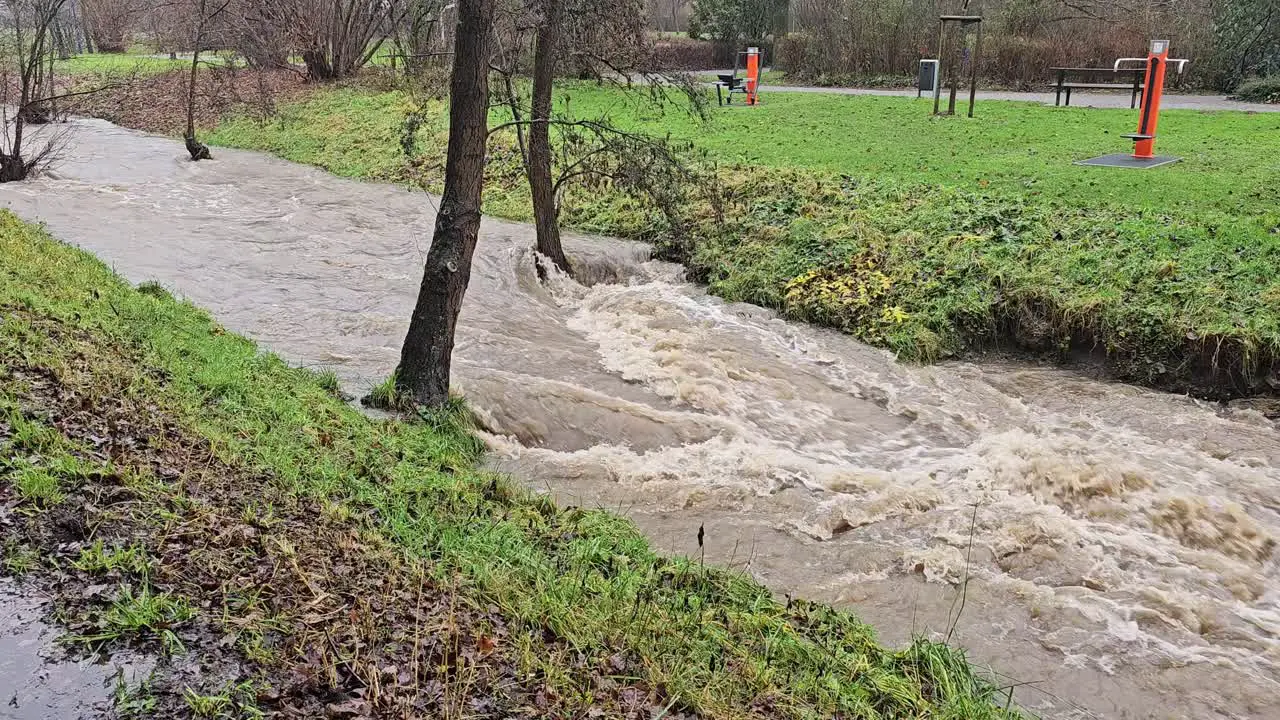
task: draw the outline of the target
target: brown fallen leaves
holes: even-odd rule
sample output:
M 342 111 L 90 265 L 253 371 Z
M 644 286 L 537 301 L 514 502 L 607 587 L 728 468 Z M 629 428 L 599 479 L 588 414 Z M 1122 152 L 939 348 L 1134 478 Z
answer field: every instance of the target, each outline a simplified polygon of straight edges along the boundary
M 39 331 L 82 346 L 69 367 L 40 367 L 18 357 L 0 357 L 9 369 L 0 375 L 0 390 L 16 395 L 23 416 L 52 428 L 72 443 L 80 465 L 95 470 L 65 483 L 66 499 L 48 512 L 31 512 L 8 483 L 0 483 L 0 544 L 30 546 L 47 559 L 30 579 L 51 595 L 72 636 L 78 634 L 130 585 L 182 599 L 198 611 L 194 619 L 171 627 L 186 653 L 162 661 L 153 682 L 157 717 L 187 717 L 186 687 L 210 694 L 251 682 L 256 709 L 274 717 L 389 718 L 430 717 L 650 717 L 663 699 L 649 688 L 608 677 L 628 667 L 621 654 L 609 667 L 575 669 L 595 677 L 592 696 L 561 692 L 517 662 L 515 630 L 496 608 L 478 603 L 461 579 L 441 583 L 349 513 L 336 512 L 325 502 L 291 493 L 274 478 L 222 461 L 217 451 L 139 389 L 133 378 L 148 377 L 143 385 L 166 382 L 163 373 L 138 366 L 132 352 L 49 318 L 29 317 Z M 142 547 L 152 562 L 148 577 L 82 572 L 70 566 L 95 540 L 109 547 Z M 160 654 L 159 638 L 144 632 L 97 644 L 108 652 L 125 647 Z M 573 654 L 551 637 L 523 633 L 522 642 L 536 636 L 546 653 Z M 0 434 L 0 446 L 16 454 L 36 452 Z

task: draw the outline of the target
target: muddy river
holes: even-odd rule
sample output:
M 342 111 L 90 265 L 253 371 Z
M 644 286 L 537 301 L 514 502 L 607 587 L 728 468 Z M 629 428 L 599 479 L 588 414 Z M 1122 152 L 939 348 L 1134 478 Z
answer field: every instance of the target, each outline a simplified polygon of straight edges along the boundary
M 1261 414 L 1096 380 L 1066 370 L 1003 362 L 913 367 L 841 335 L 782 320 L 757 306 L 724 303 L 682 280 L 679 267 L 648 261 L 645 247 L 611 240 L 572 237 L 568 246 L 585 282 L 536 276 L 529 226 L 486 219 L 461 323 L 455 381 L 487 425 L 491 462 L 567 503 L 610 507 L 633 518 L 663 551 L 691 552 L 699 525 L 706 525 L 709 559 L 748 571 L 776 590 L 848 606 L 877 627 L 886 643 L 904 643 L 914 633 L 946 636 L 1018 687 L 1016 699 L 1033 712 L 1056 718 L 1280 718 L 1280 467 L 1280 431 Z M 350 392 L 361 393 L 394 369 L 434 222 L 434 198 L 388 186 L 353 182 L 260 154 L 220 149 L 214 162 L 190 164 L 180 144 L 93 121 L 76 122 L 66 161 L 39 182 L 0 187 L 0 203 L 94 253 L 131 281 L 158 281 L 212 311 L 218 320 L 299 364 L 336 370 Z M 956 619 L 958 584 L 970 577 L 963 613 Z

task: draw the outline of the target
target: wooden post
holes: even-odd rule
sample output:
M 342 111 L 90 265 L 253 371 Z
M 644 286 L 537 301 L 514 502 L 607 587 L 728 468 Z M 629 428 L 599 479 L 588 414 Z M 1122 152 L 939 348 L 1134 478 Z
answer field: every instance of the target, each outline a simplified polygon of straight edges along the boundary
M 954 115 L 958 89 L 958 76 L 956 58 L 959 42 L 953 42 L 949 48 L 949 76 L 950 82 L 947 115 Z
M 971 61 L 970 87 L 968 117 L 970 118 L 974 117 L 974 109 L 976 97 L 976 92 L 982 35 L 982 21 L 977 21 L 977 36 L 975 42 L 975 46 Z
M 939 65 L 937 76 L 934 84 L 934 101 L 933 114 L 938 116 L 940 107 L 941 85 L 945 80 L 944 70 L 947 64 L 945 57 L 945 21 L 940 18 L 937 50 L 937 54 Z

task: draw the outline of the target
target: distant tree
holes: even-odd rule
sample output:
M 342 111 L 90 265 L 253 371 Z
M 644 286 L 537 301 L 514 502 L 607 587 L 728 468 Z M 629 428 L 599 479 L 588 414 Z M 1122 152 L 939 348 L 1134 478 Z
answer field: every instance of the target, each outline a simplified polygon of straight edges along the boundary
M 790 0 L 693 0 L 693 8 L 689 23 L 689 36 L 694 37 L 703 37 L 727 43 L 736 44 L 742 41 L 760 41 L 784 28 Z
M 195 113 L 198 75 L 201 53 L 211 38 L 210 28 L 226 10 L 233 0 L 187 0 L 191 3 L 187 14 L 190 19 L 192 56 L 187 89 L 186 126 L 184 136 L 185 145 L 193 162 L 213 158 L 208 147 L 199 141 L 196 134 Z
M 98 53 L 122 53 L 126 51 L 130 40 L 130 36 L 144 8 L 143 3 L 139 0 L 79 0 L 86 28 L 91 37 Z
M 1219 0 L 1215 7 L 1214 20 L 1215 57 L 1218 67 L 1218 86 L 1229 91 L 1249 76 L 1280 72 L 1280 0 Z
M 448 57 L 444 45 L 447 35 L 448 25 L 447 21 L 448 13 L 455 6 L 448 0 L 401 0 L 393 9 L 391 27 L 397 51 L 395 55 L 408 73 L 415 74 L 434 64 L 433 60 L 439 57 Z
M 396 396 L 404 403 L 426 408 L 440 407 L 448 403 L 453 350 L 457 321 L 468 283 L 481 220 L 481 202 L 488 131 L 490 57 L 493 21 L 497 0 L 457 0 L 458 20 L 450 85 L 449 133 L 444 187 L 420 289 L 395 376 Z
M 394 15 L 406 0 L 237 0 L 235 13 L 240 19 L 240 51 L 256 65 L 275 64 L 283 66 L 289 53 L 281 52 L 286 48 L 302 56 L 309 78 L 316 80 L 332 80 L 351 76 L 370 61 L 385 40 Z
M 54 156 L 58 150 L 56 137 L 45 137 L 43 144 L 33 152 L 27 146 L 27 126 L 46 124 L 56 119 L 58 114 L 56 103 L 60 98 L 54 78 L 54 61 L 56 56 L 54 30 L 66 0 L 3 0 L 8 15 L 2 19 L 10 42 L 4 44 L 0 63 L 0 113 L 4 113 L 0 141 L 0 182 L 19 181 L 25 179 Z
M 515 49 L 500 68 L 512 121 L 499 127 L 514 127 L 531 193 L 538 251 L 566 273 L 572 268 L 562 246 L 559 222 L 563 192 L 570 184 L 609 180 L 638 189 L 648 181 L 632 182 L 642 177 L 649 178 L 663 158 L 674 162 L 677 156 L 661 140 L 619 130 L 606 118 L 575 118 L 566 113 L 554 114 L 554 81 L 560 70 L 573 66 L 577 75 L 626 86 L 649 57 L 651 46 L 645 28 L 644 0 L 526 0 L 525 12 L 508 24 L 508 32 L 533 27 L 532 91 L 527 102 L 516 90 L 515 76 L 522 74 L 523 39 L 509 37 L 503 46 Z M 646 100 L 658 105 L 666 102 L 669 91 L 700 111 L 703 91 L 690 77 L 647 74 L 640 85 L 647 90 Z M 553 129 L 558 141 L 553 148 Z

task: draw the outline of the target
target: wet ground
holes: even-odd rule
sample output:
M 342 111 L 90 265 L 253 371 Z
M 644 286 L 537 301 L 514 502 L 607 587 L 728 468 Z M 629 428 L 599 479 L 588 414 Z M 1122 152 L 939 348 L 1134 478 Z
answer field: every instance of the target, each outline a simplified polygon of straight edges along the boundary
M 71 720 L 104 716 L 111 707 L 111 698 L 117 682 L 138 683 L 144 663 L 127 663 L 95 658 L 73 659 L 58 642 L 61 632 L 44 621 L 50 606 L 34 587 L 20 585 L 10 580 L 0 579 L 0 720 Z

